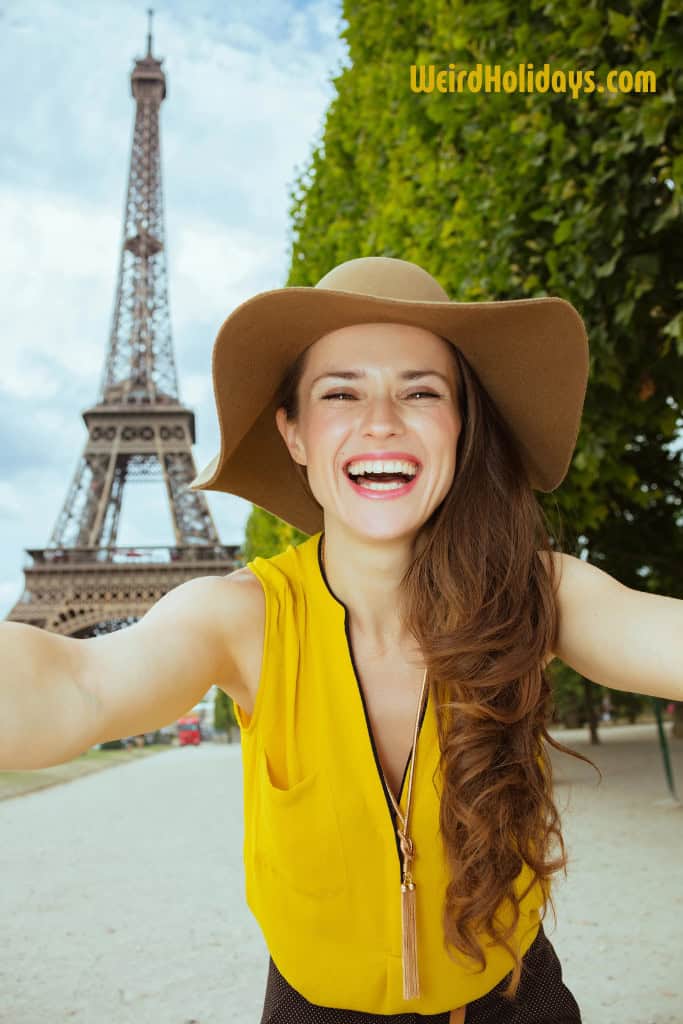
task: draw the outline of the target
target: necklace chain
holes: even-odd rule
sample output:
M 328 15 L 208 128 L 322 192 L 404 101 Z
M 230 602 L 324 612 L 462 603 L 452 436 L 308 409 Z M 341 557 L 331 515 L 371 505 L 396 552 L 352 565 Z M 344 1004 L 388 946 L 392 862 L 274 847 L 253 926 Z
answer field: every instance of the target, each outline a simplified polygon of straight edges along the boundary
M 427 669 L 425 668 L 415 724 L 413 744 L 410 759 L 410 767 L 406 813 L 404 817 L 388 784 L 380 763 L 380 766 L 387 790 L 391 799 L 401 826 L 398 831 L 402 841 L 402 847 L 408 861 L 412 859 L 412 842 L 408 837 L 408 823 L 411 804 L 413 776 L 418 735 L 420 715 L 423 707 L 425 694 L 427 687 Z M 321 547 L 321 560 L 326 572 L 325 555 L 325 537 L 323 532 Z
M 413 743 L 410 759 L 410 767 L 405 816 L 401 812 L 400 807 L 389 787 L 381 765 L 377 759 L 385 787 L 393 804 L 399 823 L 396 827 L 403 859 L 401 886 L 401 913 L 403 992 L 404 999 L 418 998 L 420 994 L 417 941 L 416 887 L 411 868 L 415 857 L 414 843 L 409 834 L 409 819 L 412 801 L 413 780 L 416 758 L 419 723 L 427 688 L 427 669 L 425 667 L 416 719 L 414 725 Z M 326 571 L 324 553 L 325 537 L 323 532 L 321 548 L 321 559 L 324 571 Z

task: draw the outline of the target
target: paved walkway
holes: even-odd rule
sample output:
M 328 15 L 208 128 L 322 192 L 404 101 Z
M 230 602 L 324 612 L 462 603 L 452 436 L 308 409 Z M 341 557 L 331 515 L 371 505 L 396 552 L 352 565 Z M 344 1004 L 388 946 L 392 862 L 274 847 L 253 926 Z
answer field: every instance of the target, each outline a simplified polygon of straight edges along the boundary
M 259 1024 L 269 955 L 244 898 L 241 766 L 239 743 L 174 749 L 159 756 L 118 766 L 64 785 L 0 803 L 0 869 L 3 927 L 0 942 L 0 1023 L 5 1024 L 193 1024 Z M 553 734 L 594 760 L 605 773 L 601 787 L 592 768 L 553 751 L 557 795 L 569 856 L 568 879 L 556 877 L 557 928 L 550 912 L 544 924 L 563 965 L 565 979 L 582 1008 L 584 1024 L 682 1024 L 681 953 L 683 942 L 683 810 L 668 805 L 654 725 L 605 729 L 601 747 L 590 747 L 583 730 Z M 683 799 L 683 741 L 672 741 L 679 794 Z

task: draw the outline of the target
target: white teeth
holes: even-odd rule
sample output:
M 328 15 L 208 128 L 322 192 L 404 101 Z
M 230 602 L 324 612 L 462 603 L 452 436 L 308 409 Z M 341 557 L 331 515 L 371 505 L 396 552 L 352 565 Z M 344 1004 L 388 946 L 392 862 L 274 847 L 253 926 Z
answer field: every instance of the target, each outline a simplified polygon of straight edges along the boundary
M 416 464 L 406 460 L 359 460 L 350 463 L 346 468 L 348 473 L 356 475 L 364 473 L 396 473 L 398 472 L 411 475 L 415 475 L 418 468 Z
M 406 483 L 400 481 L 390 482 L 368 481 L 358 485 L 364 489 L 377 490 L 382 490 L 380 491 L 396 489 L 406 486 Z

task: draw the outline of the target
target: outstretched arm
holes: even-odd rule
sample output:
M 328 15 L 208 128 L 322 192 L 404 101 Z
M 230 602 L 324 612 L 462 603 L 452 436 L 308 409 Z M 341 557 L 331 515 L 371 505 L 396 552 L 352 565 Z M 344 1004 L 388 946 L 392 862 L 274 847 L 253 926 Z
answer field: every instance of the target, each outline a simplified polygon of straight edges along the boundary
M 557 593 L 559 624 L 554 654 L 586 678 L 611 688 L 674 700 L 683 701 L 683 600 L 635 590 L 626 586 L 599 568 L 568 554 L 553 553 L 552 557 L 557 561 L 560 578 Z

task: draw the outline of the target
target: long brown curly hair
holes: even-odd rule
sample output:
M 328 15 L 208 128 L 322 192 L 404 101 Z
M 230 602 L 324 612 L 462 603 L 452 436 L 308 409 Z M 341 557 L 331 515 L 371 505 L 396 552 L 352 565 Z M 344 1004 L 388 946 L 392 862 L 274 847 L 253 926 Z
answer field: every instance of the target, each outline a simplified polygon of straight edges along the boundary
M 526 861 L 557 918 L 549 881 L 555 872 L 566 869 L 567 857 L 559 814 L 553 799 L 553 765 L 542 741 L 601 770 L 588 758 L 555 741 L 546 730 L 553 710 L 552 692 L 542 661 L 555 646 L 558 622 L 556 603 L 557 570 L 551 552 L 561 550 L 560 540 L 552 543 L 545 513 L 535 496 L 510 429 L 460 350 L 444 338 L 456 364 L 458 406 L 463 424 L 457 441 L 455 477 L 444 499 L 417 533 L 414 559 L 400 582 L 399 599 L 402 625 L 419 643 L 436 703 L 443 783 L 439 823 L 450 871 L 443 916 L 444 944 L 475 958 L 484 970 L 487 962 L 476 935 L 482 929 L 509 952 L 515 963 L 503 996 L 514 1000 L 521 977 L 521 958 L 507 940 L 515 933 L 521 910 L 512 884 Z M 305 370 L 308 348 L 288 368 L 276 397 L 291 422 L 299 416 L 298 385 Z M 507 930 L 500 930 L 493 916 L 506 899 L 513 905 L 513 922 Z M 294 465 L 310 497 L 306 467 Z M 561 855 L 549 857 L 555 839 L 560 845 Z

